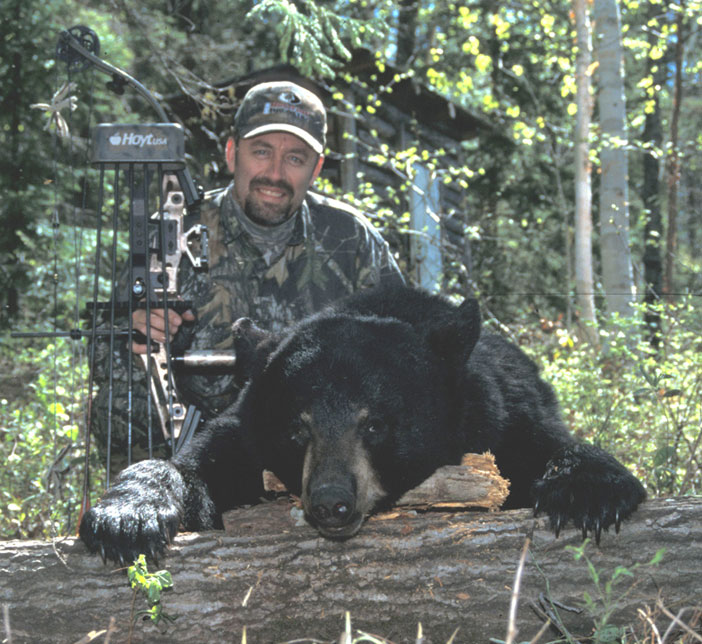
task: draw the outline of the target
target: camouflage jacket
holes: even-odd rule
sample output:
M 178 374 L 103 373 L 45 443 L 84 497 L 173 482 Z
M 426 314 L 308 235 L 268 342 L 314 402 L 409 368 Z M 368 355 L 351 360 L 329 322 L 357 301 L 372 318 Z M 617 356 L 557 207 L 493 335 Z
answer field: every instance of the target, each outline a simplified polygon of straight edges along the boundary
M 240 317 L 249 317 L 264 329 L 276 331 L 349 293 L 387 281 L 403 281 L 402 275 L 383 238 L 363 215 L 342 203 L 318 194 L 309 193 L 295 217 L 294 228 L 281 255 L 268 263 L 234 214 L 236 206 L 230 187 L 207 193 L 200 220 L 208 227 L 209 247 L 209 268 L 203 271 L 195 269 L 187 259 L 182 262 L 179 273 L 181 297 L 192 302 L 197 321 L 181 326 L 171 346 L 174 353 L 190 350 L 224 351 L 233 348 L 232 323 Z M 184 371 L 176 374 L 177 389 L 184 402 L 196 405 L 207 419 L 233 402 L 238 392 L 233 375 L 227 373 L 205 372 L 189 373 Z M 112 441 L 116 448 L 126 448 L 125 402 L 127 394 L 128 352 L 123 342 L 114 356 L 111 426 Z M 101 388 L 93 405 L 92 424 L 98 443 L 105 447 L 108 410 L 108 351 L 103 344 L 96 360 L 95 381 Z M 143 442 L 146 434 L 145 381 L 139 360 L 133 360 L 132 379 L 133 398 L 132 443 Z M 152 430 L 154 442 L 163 442 L 158 422 Z

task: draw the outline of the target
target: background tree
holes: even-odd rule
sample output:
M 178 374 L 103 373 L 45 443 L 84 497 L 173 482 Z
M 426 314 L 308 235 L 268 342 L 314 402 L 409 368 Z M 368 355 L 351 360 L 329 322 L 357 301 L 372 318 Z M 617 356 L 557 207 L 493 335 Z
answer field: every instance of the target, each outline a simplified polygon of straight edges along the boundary
M 9 326 L 9 318 L 20 314 L 22 296 L 30 285 L 27 254 L 30 248 L 38 213 L 44 213 L 52 200 L 51 191 L 41 189 L 44 180 L 51 172 L 51 144 L 37 145 L 44 122 L 38 111 L 29 109 L 29 103 L 50 98 L 55 90 L 53 79 L 46 66 L 46 53 L 42 47 L 42 34 L 56 25 L 50 4 L 31 1 L 9 0 L 4 2 L 0 22 L 0 76 L 3 86 L 0 92 L 0 218 L 2 233 L 0 237 L 0 279 L 4 287 L 0 290 L 0 328 Z
M 644 232 L 644 247 L 642 260 L 644 273 L 644 302 L 646 303 L 645 318 L 649 331 L 652 344 L 658 346 L 662 329 L 659 309 L 655 306 L 659 301 L 663 291 L 663 265 L 661 245 L 664 235 L 661 211 L 661 195 L 659 178 L 661 173 L 660 154 L 663 142 L 660 93 L 667 79 L 666 66 L 661 60 L 647 54 L 644 81 L 647 103 L 645 111 L 645 123 L 642 135 L 642 144 L 644 148 L 641 196 L 645 221 Z M 659 39 L 656 30 L 658 7 L 649 5 L 646 17 L 648 29 L 646 39 L 649 52 L 655 51 L 660 52 Z
M 686 0 L 681 0 L 680 6 L 675 8 L 676 14 L 674 30 L 675 35 L 674 56 L 674 79 L 672 103 L 672 113 L 670 121 L 670 137 L 668 155 L 666 161 L 667 199 L 667 230 L 665 250 L 665 258 L 663 278 L 663 294 L 670 300 L 674 289 L 673 285 L 678 242 L 678 194 L 680 175 L 679 126 L 682 97 L 683 60 L 686 17 Z
M 600 146 L 600 193 L 599 197 L 600 213 L 600 245 L 602 264 L 602 279 L 609 312 L 628 316 L 632 314 L 632 305 L 634 301 L 634 286 L 630 247 L 629 216 L 627 137 L 624 86 L 624 60 L 621 42 L 621 25 L 617 0 L 593 0 L 593 20 L 595 28 L 595 48 L 597 61 L 599 122 L 602 140 Z
M 573 7 L 575 16 L 577 40 L 576 69 L 575 73 L 577 89 L 576 98 L 577 111 L 575 131 L 575 253 L 575 291 L 576 303 L 582 319 L 590 324 L 585 327 L 586 338 L 593 344 L 597 344 L 595 301 L 594 297 L 595 291 L 592 260 L 592 203 L 590 145 L 590 129 L 592 109 L 591 78 L 592 50 L 589 14 L 586 0 L 574 0 Z

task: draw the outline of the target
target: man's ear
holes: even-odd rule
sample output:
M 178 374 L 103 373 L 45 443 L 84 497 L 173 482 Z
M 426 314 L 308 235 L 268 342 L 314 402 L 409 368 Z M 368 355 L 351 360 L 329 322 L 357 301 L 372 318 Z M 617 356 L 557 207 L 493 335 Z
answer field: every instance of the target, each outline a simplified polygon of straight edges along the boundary
M 235 169 L 236 145 L 233 137 L 228 137 L 225 148 L 225 156 L 228 169 L 231 174 L 233 174 Z
M 323 154 L 320 154 L 318 159 L 310 181 L 310 186 L 312 185 L 319 175 L 322 169 L 324 162 L 325 158 Z

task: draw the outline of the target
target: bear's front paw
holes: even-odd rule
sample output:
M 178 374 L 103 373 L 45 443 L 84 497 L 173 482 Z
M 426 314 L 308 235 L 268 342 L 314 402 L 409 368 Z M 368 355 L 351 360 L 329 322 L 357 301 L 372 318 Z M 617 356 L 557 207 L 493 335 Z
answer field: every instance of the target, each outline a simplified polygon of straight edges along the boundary
M 79 532 L 81 538 L 91 552 L 99 552 L 105 562 L 109 559 L 122 565 L 129 564 L 142 553 L 154 560 L 163 554 L 177 532 L 183 512 L 183 481 L 177 469 L 166 461 L 150 460 L 137 463 L 125 469 L 99 502 L 83 516 Z
M 532 489 L 535 515 L 544 512 L 549 516 L 551 525 L 557 536 L 571 518 L 574 525 L 582 530 L 583 538 L 589 533 L 593 533 L 599 545 L 602 529 L 606 530 L 613 524 L 619 532 L 621 521 L 629 516 L 647 496 L 640 482 L 613 457 L 599 448 L 589 445 L 580 444 L 563 449 L 548 462 L 544 476 L 535 482 Z

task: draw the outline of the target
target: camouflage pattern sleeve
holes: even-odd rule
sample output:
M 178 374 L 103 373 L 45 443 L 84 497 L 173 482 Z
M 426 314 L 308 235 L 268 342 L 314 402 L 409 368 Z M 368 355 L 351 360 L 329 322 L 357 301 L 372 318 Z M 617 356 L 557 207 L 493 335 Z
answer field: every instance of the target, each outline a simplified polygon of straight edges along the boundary
M 90 428 L 101 458 L 109 459 L 111 471 L 116 472 L 132 462 L 152 457 L 168 458 L 171 453 L 165 442 L 158 414 L 152 402 L 142 358 L 129 350 L 130 341 L 123 337 L 114 337 L 111 342 L 109 336 L 100 336 L 93 345 L 95 353 L 92 375 L 96 391 L 91 405 Z M 190 343 L 192 330 L 184 323 L 170 345 L 173 354 L 180 353 Z M 128 330 L 128 314 L 120 312 L 116 317 L 114 328 L 118 330 Z M 117 293 L 126 293 L 127 272 L 125 268 L 118 280 Z M 96 329 L 102 332 L 111 328 L 109 316 L 105 316 Z
M 339 265 L 343 265 L 352 283 L 351 291 L 374 286 L 382 282 L 396 282 L 401 284 L 405 281 L 387 242 L 366 216 L 343 202 L 310 192 L 307 199 L 315 233 L 324 247 L 328 250 Z M 345 233 L 355 253 L 353 266 L 349 266 L 342 256 L 344 251 L 344 243 L 340 243 L 340 235 Z
M 102 337 L 94 343 L 95 357 L 93 381 L 97 391 L 91 406 L 91 431 L 96 443 L 100 457 L 109 460 L 111 472 L 115 473 L 132 462 L 155 456 L 164 458 L 170 456 L 164 440 L 158 415 L 153 404 L 149 415 L 149 395 L 145 370 L 141 358 L 129 350 L 127 338 L 115 337 L 112 346 L 108 338 Z M 119 328 L 128 328 L 125 315 L 115 322 Z M 109 328 L 109 323 L 105 322 L 99 326 L 103 330 Z
M 195 322 L 181 325 L 171 347 L 174 354 L 187 350 L 228 351 L 233 349 L 232 325 L 239 317 L 248 317 L 261 327 L 271 331 L 278 331 L 346 295 L 382 282 L 405 281 L 387 243 L 366 217 L 348 205 L 310 192 L 298 213 L 290 236 L 278 256 L 265 258 L 239 222 L 243 216 L 233 198 L 231 186 L 207 194 L 201 212 L 201 220 L 209 229 L 209 264 L 206 271 L 195 270 L 187 260 L 181 263 L 178 277 L 181 297 L 192 302 Z M 92 429 L 101 452 L 107 453 L 108 427 L 113 458 L 126 455 L 129 442 L 134 450 L 134 460 L 149 453 L 149 443 L 146 378 L 139 357 L 130 355 L 126 342 L 122 338 L 111 353 L 107 342 L 96 343 L 97 356 L 94 377 L 100 389 L 93 402 Z M 196 405 L 205 419 L 213 417 L 235 401 L 239 390 L 234 375 L 226 370 L 182 371 L 176 373 L 176 384 L 182 403 Z M 151 442 L 155 456 L 164 455 L 164 438 L 155 412 L 151 421 Z M 111 389 L 109 369 L 110 361 L 113 369 Z M 129 396 L 130 377 L 133 395 Z

